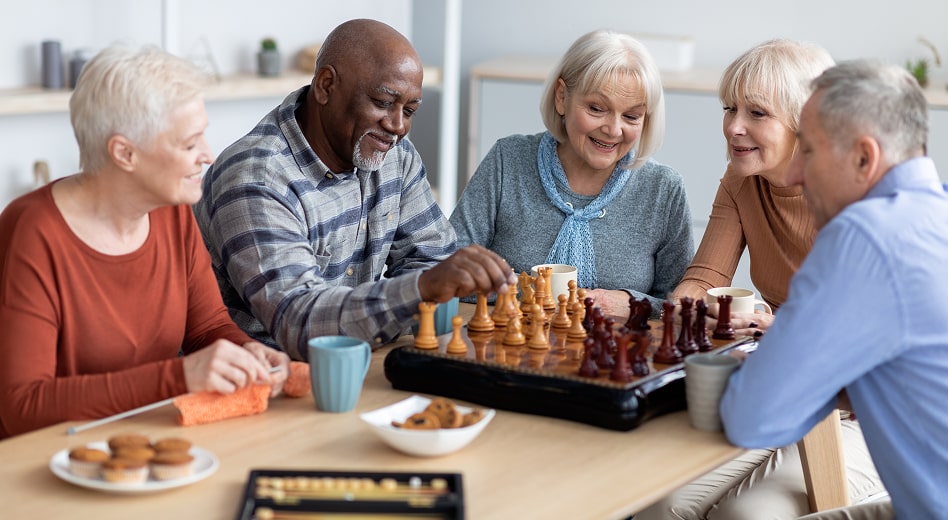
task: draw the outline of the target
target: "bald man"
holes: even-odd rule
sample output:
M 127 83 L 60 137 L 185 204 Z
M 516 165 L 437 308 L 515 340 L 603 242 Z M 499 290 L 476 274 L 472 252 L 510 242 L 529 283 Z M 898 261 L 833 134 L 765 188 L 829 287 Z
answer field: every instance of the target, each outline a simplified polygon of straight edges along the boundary
M 316 336 L 342 334 L 364 338 L 377 347 L 392 341 L 411 323 L 421 301 L 443 302 L 475 292 L 504 291 L 516 281 L 507 263 L 495 253 L 476 245 L 457 250 L 456 235 L 434 199 L 420 155 L 406 137 L 422 100 L 423 65 L 409 41 L 394 29 L 378 21 L 361 19 L 345 22 L 332 31 L 321 47 L 311 83 L 290 94 L 246 135 L 223 151 L 203 180 L 204 193 L 194 210 L 209 250 L 224 300 L 237 324 L 255 339 L 285 351 L 294 359 L 307 360 L 307 340 Z

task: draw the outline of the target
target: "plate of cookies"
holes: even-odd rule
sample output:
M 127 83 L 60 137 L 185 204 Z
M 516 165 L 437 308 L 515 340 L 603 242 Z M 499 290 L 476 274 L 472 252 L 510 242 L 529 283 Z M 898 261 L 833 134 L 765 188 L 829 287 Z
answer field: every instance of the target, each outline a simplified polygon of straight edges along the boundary
M 471 408 L 457 405 L 448 399 L 439 397 L 432 399 L 416 395 L 389 406 L 361 414 L 361 418 L 381 439 L 392 447 L 407 454 L 419 456 L 437 456 L 449 454 L 466 446 L 478 436 L 493 418 L 496 412 L 492 409 Z
M 125 434 L 112 437 L 106 441 L 90 443 L 70 449 L 61 450 L 51 458 L 49 468 L 56 476 L 75 485 L 102 491 L 118 493 L 145 493 L 181 487 L 207 478 L 219 468 L 219 460 L 211 452 L 192 445 L 189 441 L 181 438 L 165 438 L 152 440 L 145 436 L 136 434 Z

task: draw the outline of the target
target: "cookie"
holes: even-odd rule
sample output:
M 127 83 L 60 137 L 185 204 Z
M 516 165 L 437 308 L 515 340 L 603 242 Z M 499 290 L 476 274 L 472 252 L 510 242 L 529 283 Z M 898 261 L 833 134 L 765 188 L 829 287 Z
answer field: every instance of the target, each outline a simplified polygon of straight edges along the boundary
M 462 422 L 462 415 L 451 400 L 443 398 L 436 398 L 426 407 L 426 411 L 433 413 L 438 416 L 439 421 L 442 428 L 456 428 L 461 426 Z
M 437 429 L 441 427 L 441 425 L 437 415 L 431 412 L 422 412 L 416 413 L 408 417 L 408 418 L 399 426 L 406 429 Z
M 483 410 L 477 409 L 473 409 L 471 412 L 463 415 L 461 427 L 466 427 L 475 424 L 481 420 L 484 416 Z

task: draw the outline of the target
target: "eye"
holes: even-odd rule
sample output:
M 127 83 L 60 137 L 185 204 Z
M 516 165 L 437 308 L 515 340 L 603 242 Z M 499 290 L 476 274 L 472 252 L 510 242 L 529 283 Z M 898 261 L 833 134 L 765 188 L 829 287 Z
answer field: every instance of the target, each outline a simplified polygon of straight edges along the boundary
M 405 107 L 403 111 L 405 117 L 410 118 L 412 117 L 417 110 L 416 108 L 406 107 Z
M 386 109 L 391 106 L 392 102 L 384 100 L 373 98 L 373 104 L 377 106 L 379 108 Z
M 724 106 L 722 110 L 726 113 L 735 113 L 736 111 L 736 107 L 728 106 Z
M 639 114 L 627 114 L 623 116 L 626 120 L 633 123 L 638 122 L 643 118 L 643 115 Z
M 769 116 L 770 115 L 766 112 L 762 110 L 758 110 L 754 109 L 756 110 L 751 110 L 751 115 L 756 118 L 764 118 Z
M 597 105 L 589 105 L 589 110 L 592 112 L 596 113 L 600 113 L 604 111 L 604 109 Z

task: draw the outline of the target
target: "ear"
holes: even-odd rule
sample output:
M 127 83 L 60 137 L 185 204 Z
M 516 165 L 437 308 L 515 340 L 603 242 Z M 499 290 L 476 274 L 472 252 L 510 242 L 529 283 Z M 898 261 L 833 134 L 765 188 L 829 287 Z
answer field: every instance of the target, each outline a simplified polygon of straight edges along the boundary
M 882 166 L 882 153 L 878 142 L 872 136 L 864 135 L 857 138 L 853 148 L 853 159 L 857 181 L 861 183 L 874 183 L 878 176 L 884 173 Z
M 106 144 L 109 156 L 117 167 L 125 171 L 132 171 L 135 167 L 137 160 L 136 149 L 132 142 L 122 135 L 113 135 L 108 140 Z
M 317 70 L 311 83 L 311 88 L 315 101 L 321 105 L 326 104 L 336 85 L 338 80 L 336 71 L 331 65 L 327 65 Z
M 565 82 L 562 78 L 558 78 L 557 81 L 554 92 L 554 100 L 556 111 L 560 116 L 564 116 L 566 111 L 566 99 L 567 95 Z

